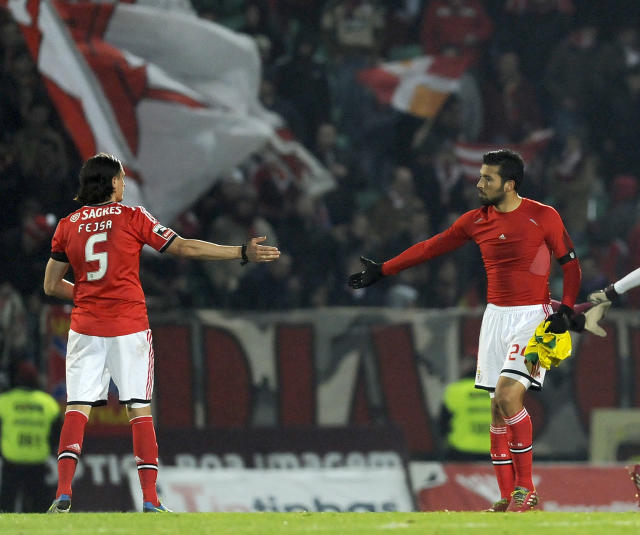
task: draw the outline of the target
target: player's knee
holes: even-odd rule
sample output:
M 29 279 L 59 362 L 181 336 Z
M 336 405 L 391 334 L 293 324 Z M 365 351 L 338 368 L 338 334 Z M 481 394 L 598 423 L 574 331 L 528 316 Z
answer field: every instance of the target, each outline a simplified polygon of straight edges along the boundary
M 151 403 L 144 403 L 134 402 L 126 405 L 127 410 L 127 414 L 130 419 L 145 416 L 152 416 Z
M 496 389 L 495 394 L 495 403 L 503 417 L 511 415 L 515 407 L 521 404 L 520 393 L 514 389 L 505 388 L 501 389 Z

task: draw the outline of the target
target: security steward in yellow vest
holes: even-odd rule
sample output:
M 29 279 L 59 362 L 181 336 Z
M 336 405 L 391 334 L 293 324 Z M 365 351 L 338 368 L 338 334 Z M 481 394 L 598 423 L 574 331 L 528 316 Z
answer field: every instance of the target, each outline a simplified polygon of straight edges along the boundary
M 52 491 L 45 484 L 46 463 L 58 438 L 61 425 L 60 407 L 54 398 L 38 388 L 38 371 L 31 363 L 23 362 L 17 366 L 13 381 L 14 387 L 0 395 L 0 451 L 2 458 L 2 481 L 0 487 L 0 512 L 41 512 L 46 510 Z
M 447 445 L 446 458 L 452 460 L 486 459 L 490 450 L 490 439 L 489 428 L 491 420 L 491 407 L 490 398 L 486 391 L 475 389 L 475 377 L 464 377 L 459 380 L 448 385 L 445 389 L 441 419 L 447 438 Z

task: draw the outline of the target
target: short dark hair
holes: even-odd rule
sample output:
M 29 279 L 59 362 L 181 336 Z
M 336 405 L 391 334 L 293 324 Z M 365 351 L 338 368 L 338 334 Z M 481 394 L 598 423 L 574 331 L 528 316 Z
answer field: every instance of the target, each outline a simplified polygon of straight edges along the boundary
M 84 205 L 89 204 L 103 203 L 109 200 L 114 191 L 112 179 L 120 173 L 122 166 L 120 160 L 111 154 L 103 153 L 99 153 L 87 160 L 82 167 L 79 174 L 79 188 L 75 200 Z
M 498 172 L 502 179 L 503 183 L 507 180 L 514 180 L 514 190 L 517 192 L 524 177 L 524 163 L 522 157 L 517 152 L 506 149 L 487 152 L 483 156 L 483 165 L 499 166 Z

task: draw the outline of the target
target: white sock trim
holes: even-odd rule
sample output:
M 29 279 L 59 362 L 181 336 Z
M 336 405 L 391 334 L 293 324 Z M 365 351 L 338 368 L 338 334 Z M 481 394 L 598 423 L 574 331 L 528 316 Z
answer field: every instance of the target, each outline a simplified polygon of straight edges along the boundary
M 529 415 L 525 407 L 522 410 L 513 416 L 509 418 L 505 418 L 504 420 L 507 425 L 514 425 L 528 417 Z

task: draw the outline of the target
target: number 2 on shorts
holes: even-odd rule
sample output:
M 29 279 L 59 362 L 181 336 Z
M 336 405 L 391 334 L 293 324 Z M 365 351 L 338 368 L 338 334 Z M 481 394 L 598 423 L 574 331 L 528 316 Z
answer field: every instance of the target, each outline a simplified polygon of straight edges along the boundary
M 508 360 L 515 361 L 518 354 L 522 355 L 523 357 L 526 349 L 526 345 L 522 346 L 522 348 L 520 351 L 520 345 L 518 344 L 513 344 L 511 347 L 511 351 L 510 351 L 508 356 Z

